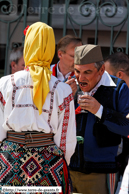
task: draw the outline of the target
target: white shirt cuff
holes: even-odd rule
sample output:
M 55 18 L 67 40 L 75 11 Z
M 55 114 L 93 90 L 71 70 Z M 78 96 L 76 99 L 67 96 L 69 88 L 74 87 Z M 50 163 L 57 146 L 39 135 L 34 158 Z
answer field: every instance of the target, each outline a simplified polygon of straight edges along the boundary
M 103 106 L 101 105 L 99 109 L 95 115 L 96 116 L 101 119 L 103 110 Z

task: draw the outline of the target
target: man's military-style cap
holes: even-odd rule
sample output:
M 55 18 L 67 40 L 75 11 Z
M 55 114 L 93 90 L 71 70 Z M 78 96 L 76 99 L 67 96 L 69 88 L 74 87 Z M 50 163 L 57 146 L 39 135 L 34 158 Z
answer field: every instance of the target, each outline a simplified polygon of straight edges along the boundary
M 85 45 L 79 46 L 75 48 L 74 60 L 74 64 L 76 64 L 80 65 L 93 63 L 101 61 L 103 61 L 103 58 L 100 46 L 96 45 L 86 44 L 88 45 Z

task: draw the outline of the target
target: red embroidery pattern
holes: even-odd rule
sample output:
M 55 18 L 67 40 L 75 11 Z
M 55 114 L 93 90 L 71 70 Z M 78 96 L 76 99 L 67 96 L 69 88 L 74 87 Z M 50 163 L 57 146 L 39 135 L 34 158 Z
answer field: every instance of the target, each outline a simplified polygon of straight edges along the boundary
M 33 89 L 33 86 L 31 85 L 25 85 L 17 87 L 14 80 L 14 75 L 11 75 L 11 79 L 13 87 L 12 102 L 12 107 L 18 107 L 16 108 L 27 107 L 32 107 L 36 110 L 38 110 L 36 106 L 32 104 L 19 104 L 15 105 L 15 95 L 17 90 L 19 89 L 28 88 Z M 49 113 L 49 111 L 45 109 L 42 109 L 43 112 Z
M 19 104 L 15 105 L 15 107 L 19 108 L 23 107 L 21 108 L 26 107 L 32 107 L 36 110 L 38 110 L 37 107 L 32 104 Z
M 52 126 L 50 124 L 51 117 L 53 108 L 54 96 L 54 92 L 57 86 L 60 81 L 58 81 L 60 80 L 56 81 L 52 89 L 52 91 L 50 91 L 51 95 L 50 104 L 50 109 L 48 117 L 48 123 L 52 133 Z
M 1 92 L 0 93 L 0 100 L 2 103 L 4 107 L 6 103 Z
M 16 86 L 14 80 L 14 75 L 11 75 L 11 79 L 13 87 L 12 100 L 12 107 L 16 106 L 15 105 L 14 100 L 15 100 Z
M 63 103 L 61 103 L 63 104 L 59 106 L 60 111 L 64 110 L 65 109 L 64 117 L 63 121 L 62 132 L 60 144 L 60 147 L 64 153 L 65 155 L 66 151 L 66 137 L 68 125 L 69 120 L 69 116 L 70 110 L 69 112 L 70 108 L 70 103 L 73 99 L 73 95 L 72 93 L 67 97 L 65 98 Z
M 32 104 L 18 104 L 14 106 L 18 108 L 28 107 L 32 107 L 36 110 L 38 110 L 36 106 Z M 45 109 L 42 109 L 42 113 L 43 112 L 49 113 L 49 111 Z
M 15 98 L 16 90 L 24 88 L 28 88 L 33 89 L 33 86 L 29 85 L 25 85 L 17 87 L 14 80 L 14 76 L 12 73 L 11 77 L 11 81 L 13 86 L 12 101 L 12 107 L 15 107 Z M 25 105 L 16 105 L 16 107 L 29 107 L 27 106 L 29 104 L 27 104 Z M 32 105 L 33 104 L 29 105 L 32 106 Z M 36 107 L 35 108 L 36 110 Z
M 17 87 L 14 80 L 14 75 L 11 75 L 11 79 L 13 87 L 12 100 L 12 107 L 18 107 L 16 108 L 27 107 L 32 107 L 36 110 L 38 110 L 36 106 L 32 104 L 15 104 L 15 96 L 16 92 L 18 89 L 27 88 L 33 89 L 33 86 L 29 85 L 25 85 Z M 51 94 L 50 105 L 50 110 L 42 109 L 42 111 L 47 113 L 49 114 L 48 123 L 51 129 L 52 129 L 51 124 L 50 126 L 50 121 L 53 107 L 53 103 L 54 91 L 57 85 L 60 81 L 58 80 L 54 85 L 52 91 L 48 92 Z
M 74 98 L 73 99 L 73 94 L 72 93 L 67 97 L 65 98 L 63 103 L 59 106 L 60 111 L 64 110 L 67 105 L 69 105 L 69 104 Z

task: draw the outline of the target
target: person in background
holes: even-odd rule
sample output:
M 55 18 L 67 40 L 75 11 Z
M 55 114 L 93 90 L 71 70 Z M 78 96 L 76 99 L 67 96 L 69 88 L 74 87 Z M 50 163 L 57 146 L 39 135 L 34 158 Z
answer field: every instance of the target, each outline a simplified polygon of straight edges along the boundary
M 117 52 L 113 54 L 108 56 L 104 61 L 105 65 L 105 70 L 111 75 L 113 75 L 125 81 L 129 89 L 129 56 L 126 54 L 122 52 Z
M 74 76 L 74 50 L 76 46 L 81 46 L 82 44 L 82 40 L 79 38 L 71 35 L 67 35 L 60 39 L 57 45 L 57 53 L 59 60 L 57 64 L 55 64 L 51 65 L 52 74 L 56 77 L 61 81 L 63 81 L 67 80 L 66 83 L 69 84 L 73 92 L 73 96 L 76 92 L 77 88 L 75 80 L 76 79 L 71 77 Z
M 112 77 L 105 71 L 105 67 L 102 54 L 100 46 L 87 44 L 87 45 L 80 46 L 75 48 L 74 61 L 74 68 L 75 74 L 79 87 L 77 94 L 79 94 L 79 98 L 75 98 L 77 137 L 77 144 L 75 152 L 71 158 L 70 167 L 70 173 L 73 185 L 74 192 L 86 194 L 105 194 L 109 193 L 107 185 L 107 173 L 116 173 L 118 170 L 117 164 L 115 159 L 117 155 L 118 146 L 121 140 L 121 135 L 127 137 L 129 136 L 129 120 L 125 117 L 129 111 L 129 91 L 127 85 L 123 82 L 121 83 L 121 87 L 118 88 L 118 83 L 122 81 L 117 78 Z M 82 95 L 79 93 L 82 92 Z
M 117 52 L 115 53 L 114 53 L 105 58 L 105 69 L 109 74 L 117 77 L 125 81 L 129 89 L 129 56 L 126 54 L 122 52 Z M 128 150 L 129 144 L 129 139 L 124 137 L 122 137 L 122 140 L 120 145 L 119 146 L 117 160 L 119 163 L 119 172 L 118 176 L 119 184 L 118 182 L 117 192 L 118 192 L 120 184 L 121 184 L 121 180 L 126 166 L 127 166 L 129 154 L 129 148 Z M 125 117 L 129 118 L 129 114 Z
M 76 136 L 75 113 L 73 97 L 72 91 L 69 85 L 59 81 L 57 78 L 51 75 L 50 66 L 52 60 L 55 52 L 55 39 L 53 29 L 45 23 L 40 22 L 36 22 L 29 27 L 26 32 L 24 48 L 24 57 L 26 69 L 4 77 L 0 78 L 0 128 L 1 134 L 0 139 L 2 142 L 0 149 L 0 161 L 2 169 L 0 179 L 0 185 L 13 186 L 11 185 L 20 186 L 61 186 L 62 190 L 62 193 L 66 193 L 70 194 L 71 190 L 70 183 L 70 178 L 68 168 L 71 156 L 74 152 L 76 144 Z M 7 170 L 5 172 L 5 165 Z
M 18 48 L 13 48 L 12 52 L 11 50 L 10 59 L 11 73 L 12 74 L 18 71 L 24 70 L 25 66 L 25 64 L 23 56 L 23 47 L 16 47 Z

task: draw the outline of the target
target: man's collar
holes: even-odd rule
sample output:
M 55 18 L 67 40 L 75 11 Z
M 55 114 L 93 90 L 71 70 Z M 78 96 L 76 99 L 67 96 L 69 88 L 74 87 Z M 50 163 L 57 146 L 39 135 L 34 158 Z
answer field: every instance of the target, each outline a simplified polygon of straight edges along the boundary
M 67 73 L 64 77 L 63 75 L 61 71 L 60 73 L 59 66 L 60 61 L 58 61 L 57 66 L 57 77 L 63 77 L 63 79 L 68 78 L 71 74 L 71 72 Z
M 93 95 L 101 85 L 106 86 L 116 86 L 116 84 L 115 84 L 110 76 L 107 71 L 104 71 L 104 72 L 100 80 L 97 84 L 89 93 L 89 95 L 93 96 Z

